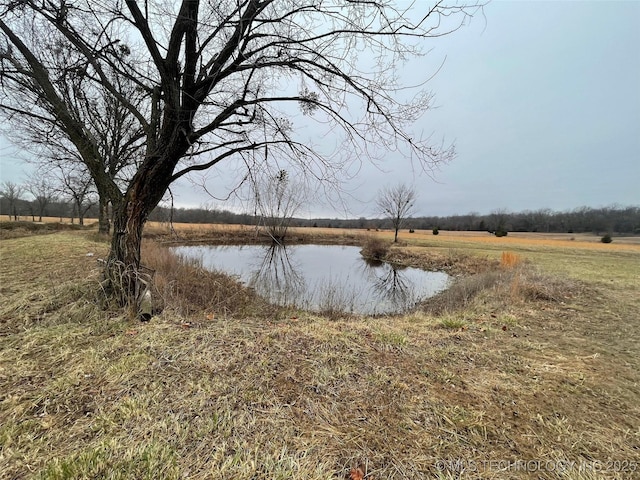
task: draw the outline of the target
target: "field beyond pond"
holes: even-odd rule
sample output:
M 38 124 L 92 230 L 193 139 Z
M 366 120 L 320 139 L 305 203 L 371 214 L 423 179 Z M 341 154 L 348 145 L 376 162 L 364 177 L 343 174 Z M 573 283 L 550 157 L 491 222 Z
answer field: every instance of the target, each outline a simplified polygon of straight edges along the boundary
M 387 257 L 405 264 L 447 270 L 458 278 L 451 290 L 407 315 L 376 318 L 317 314 L 269 305 L 231 278 L 202 270 L 197 263 L 183 264 L 161 245 L 166 242 L 231 242 L 253 236 L 253 227 L 177 226 L 177 236 L 162 225 L 149 225 L 142 261 L 156 271 L 155 315 L 150 323 L 138 323 L 104 299 L 99 287 L 100 259 L 108 253 L 108 242 L 91 231 L 67 231 L 5 239 L 0 242 L 0 479 L 32 478 L 355 479 L 631 479 L 640 476 L 640 244 L 633 238 L 602 245 L 598 237 L 577 235 L 511 234 L 499 239 L 487 234 L 404 232 Z M 290 232 L 295 240 L 360 244 L 375 236 L 391 241 L 393 233 L 307 228 Z

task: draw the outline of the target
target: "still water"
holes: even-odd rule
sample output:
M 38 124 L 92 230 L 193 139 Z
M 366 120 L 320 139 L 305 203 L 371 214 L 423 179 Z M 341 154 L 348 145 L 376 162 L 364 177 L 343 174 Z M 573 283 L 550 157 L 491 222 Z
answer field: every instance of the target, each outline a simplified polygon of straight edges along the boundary
M 360 247 L 327 245 L 266 246 L 255 245 L 230 246 L 179 246 L 172 249 L 178 255 L 201 261 L 204 268 L 231 274 L 271 302 L 283 305 L 294 305 L 303 309 L 318 311 L 340 311 L 372 315 L 377 314 L 400 313 L 414 307 L 416 303 L 445 289 L 450 278 L 444 272 L 429 272 L 413 268 L 403 268 L 384 263 L 367 261 L 360 254 Z

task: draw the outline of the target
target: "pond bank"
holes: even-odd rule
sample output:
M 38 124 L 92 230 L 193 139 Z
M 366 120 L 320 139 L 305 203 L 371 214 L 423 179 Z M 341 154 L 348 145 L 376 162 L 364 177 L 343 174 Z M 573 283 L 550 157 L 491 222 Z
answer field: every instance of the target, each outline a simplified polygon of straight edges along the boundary
M 206 270 L 222 272 L 237 278 L 245 285 L 253 289 L 269 302 L 283 306 L 294 305 L 301 309 L 320 312 L 339 312 L 372 315 L 404 313 L 415 308 L 417 304 L 447 288 L 450 278 L 446 273 L 439 271 L 429 271 L 384 262 L 368 260 L 361 255 L 359 246 L 306 244 L 285 246 L 277 245 L 196 245 L 171 247 L 172 252 L 189 261 L 197 261 Z

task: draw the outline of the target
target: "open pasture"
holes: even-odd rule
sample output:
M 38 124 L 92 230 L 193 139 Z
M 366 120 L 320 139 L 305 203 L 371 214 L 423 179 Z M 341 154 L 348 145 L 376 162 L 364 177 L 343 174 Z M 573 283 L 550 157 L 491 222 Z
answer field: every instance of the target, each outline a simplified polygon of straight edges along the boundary
M 91 233 L 71 231 L 0 241 L 0 477 L 5 478 L 183 478 L 261 479 L 284 478 L 341 479 L 362 473 L 365 478 L 517 479 L 532 478 L 588 480 L 637 478 L 640 443 L 640 346 L 637 341 L 640 318 L 640 246 L 625 244 L 510 236 L 499 241 L 470 235 L 403 233 L 394 254 L 420 263 L 435 255 L 455 262 L 470 258 L 501 260 L 503 252 L 512 252 L 515 265 L 460 278 L 458 301 L 435 313 L 428 304 L 409 315 L 388 317 L 331 317 L 267 305 L 231 279 L 202 271 L 195 265 L 181 265 L 157 244 L 146 243 L 142 261 L 154 268 L 165 306 L 148 324 L 135 323 L 115 307 L 100 303 L 98 257 L 105 257 L 109 245 Z M 344 243 L 375 234 L 390 238 L 390 232 L 345 232 L 335 229 L 303 229 Z M 192 236 L 209 235 L 212 227 L 201 227 Z

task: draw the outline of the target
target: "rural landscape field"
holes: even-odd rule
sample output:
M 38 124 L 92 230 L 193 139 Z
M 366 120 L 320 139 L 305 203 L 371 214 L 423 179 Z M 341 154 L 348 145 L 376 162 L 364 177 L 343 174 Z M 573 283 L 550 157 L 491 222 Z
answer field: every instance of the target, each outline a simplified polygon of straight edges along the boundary
M 640 2 L 441 0 L 0 0 L 0 480 L 601 480 L 640 479 L 640 115 Z
M 637 478 L 640 447 L 640 347 L 638 343 L 640 248 L 636 237 L 604 245 L 576 235 L 574 240 L 531 234 L 503 238 L 445 232 L 436 237 L 427 232 L 401 233 L 399 244 L 390 248 L 389 257 L 419 265 L 456 266 L 456 281 L 446 294 L 405 315 L 374 317 L 314 313 L 269 305 L 229 277 L 182 264 L 164 248 L 175 241 L 215 241 L 251 227 L 209 226 L 177 227 L 178 240 L 162 224 L 150 225 L 143 247 L 143 263 L 156 271 L 155 300 L 164 306 L 147 324 L 129 318 L 122 310 L 100 301 L 100 259 L 107 255 L 109 244 L 92 229 L 4 238 L 0 244 L 0 478 L 209 478 L 246 479 L 421 478 L 564 479 Z M 308 228 L 290 234 L 358 245 L 376 235 L 390 241 L 392 233 Z

